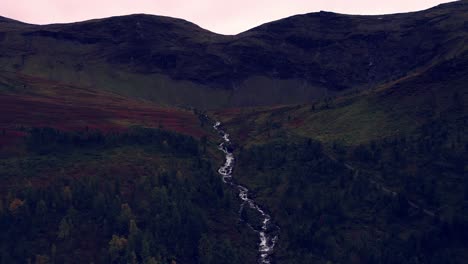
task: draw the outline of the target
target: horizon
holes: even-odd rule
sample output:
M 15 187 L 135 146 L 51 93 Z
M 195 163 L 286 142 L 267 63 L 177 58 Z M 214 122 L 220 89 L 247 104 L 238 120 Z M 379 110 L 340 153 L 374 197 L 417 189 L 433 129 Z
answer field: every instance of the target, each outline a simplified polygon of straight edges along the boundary
M 325 11 L 343 14 L 356 15 L 383 15 L 419 11 L 431 8 L 440 4 L 457 1 L 424 0 L 408 1 L 402 0 L 381 2 L 377 3 L 369 0 L 361 0 L 355 1 L 351 4 L 344 0 L 334 0 L 326 2 L 299 0 L 293 5 L 282 0 L 271 3 L 261 0 L 242 0 L 232 3 L 225 1 L 205 0 L 194 3 L 185 3 L 181 0 L 161 1 L 142 0 L 138 5 L 134 5 L 130 0 L 120 0 L 116 5 L 116 1 L 104 0 L 97 3 L 90 0 L 84 0 L 79 3 L 69 0 L 59 0 L 37 1 L 31 4 L 28 0 L 5 0 L 4 6 L 0 12 L 1 16 L 27 23 L 43 25 L 47 24 L 70 23 L 103 18 L 136 14 L 142 14 L 164 16 L 183 19 L 194 23 L 203 28 L 218 34 L 234 35 L 266 23 L 295 15 Z

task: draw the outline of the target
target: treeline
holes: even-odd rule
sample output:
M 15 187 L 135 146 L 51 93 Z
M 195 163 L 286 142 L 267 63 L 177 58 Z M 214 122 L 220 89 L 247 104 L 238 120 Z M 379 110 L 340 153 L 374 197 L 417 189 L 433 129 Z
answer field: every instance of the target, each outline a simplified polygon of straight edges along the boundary
M 350 149 L 346 154 L 342 152 L 342 156 L 363 170 L 373 174 L 374 178 L 380 178 L 387 186 L 397 189 L 403 194 L 412 198 L 426 208 L 429 208 L 444 217 L 445 209 L 463 204 L 468 197 L 468 181 L 466 177 L 466 162 L 468 158 L 468 146 L 466 126 L 464 125 L 454 127 L 445 122 L 430 122 L 421 128 L 413 136 L 404 136 L 376 141 Z M 450 219 L 458 209 L 451 213 Z
M 305 140 L 301 143 L 294 144 L 280 143 L 273 143 L 249 148 L 242 151 L 239 156 L 238 171 L 237 175 L 247 175 L 255 180 L 251 187 L 262 190 L 260 197 L 268 201 L 266 207 L 273 211 L 273 217 L 281 227 L 281 231 L 277 255 L 280 263 L 312 263 L 320 260 L 322 256 L 328 234 L 322 232 L 330 232 L 329 226 L 342 221 L 344 212 L 336 191 L 340 181 L 345 181 L 352 176 L 344 166 L 331 160 L 324 154 L 322 145 L 318 142 L 311 140 Z
M 273 217 L 282 228 L 277 253 L 278 263 L 312 263 L 317 262 L 346 263 L 351 261 L 357 263 L 464 263 L 464 255 L 468 250 L 468 213 L 464 206 L 468 201 L 463 189 L 466 182 L 464 164 L 466 157 L 466 141 L 458 138 L 462 131 L 445 133 L 444 125 L 433 124 L 422 129 L 418 137 L 410 139 L 402 138 L 375 142 L 351 149 L 335 144 L 334 148 L 340 157 L 335 161 L 328 157 L 319 142 L 304 139 L 303 143 L 291 144 L 278 142 L 244 149 L 240 154 L 236 175 L 241 181 L 258 191 L 257 195 L 273 213 Z M 374 180 L 381 180 L 380 176 L 399 192 L 402 182 L 426 191 L 426 198 L 432 197 L 442 209 L 436 213 L 436 218 L 422 213 L 423 207 L 417 210 L 408 203 L 413 199 L 419 203 L 420 199 L 407 186 L 396 195 L 384 190 L 375 184 Z M 350 163 L 357 168 L 351 171 L 344 163 Z M 412 182 L 423 182 L 422 187 Z M 423 206 L 435 205 L 428 202 Z
M 219 255 L 210 248 L 211 244 L 226 243 L 218 240 L 209 232 L 209 211 L 214 210 L 224 211 L 229 208 L 230 198 L 224 194 L 222 184 L 217 176 L 209 172 L 209 164 L 202 162 L 193 176 L 179 181 L 174 171 L 163 174 L 141 177 L 129 197 L 123 197 L 121 183 L 126 179 L 114 179 L 114 181 L 103 181 L 95 177 L 87 177 L 74 181 L 57 183 L 44 189 L 30 188 L 10 194 L 3 200 L 0 218 L 1 263 L 24 263 L 29 259 L 40 263 L 41 259 L 51 263 L 79 263 L 79 260 L 93 260 L 99 263 L 167 263 L 192 259 L 192 263 L 200 263 L 195 260 L 208 259 L 210 254 Z M 235 256 L 233 248 L 226 246 L 223 250 Z M 202 263 L 219 263 L 215 261 Z
M 23 182 L 1 177 L 3 187 L 0 198 L 0 263 L 172 263 L 235 264 L 255 260 L 255 247 L 245 241 L 255 242 L 255 235 L 236 231 L 238 208 L 236 195 L 224 189 L 223 183 L 209 160 L 198 153 L 199 142 L 192 138 L 160 130 L 136 128 L 124 133 L 105 135 L 97 132 L 69 133 L 47 128 L 31 130 L 28 139 L 28 147 L 32 150 L 47 153 L 58 151 L 62 154 L 52 159 L 31 157 L 36 162 L 28 163 L 29 157 L 14 163 L 0 162 L 0 173 L 11 170 L 12 164 L 19 164 L 19 172 L 31 175 Z M 89 174 L 90 169 L 84 168 L 83 175 L 67 175 L 74 168 L 73 161 L 79 166 L 98 166 L 95 173 Z M 96 160 L 108 160 L 104 163 L 91 165 L 80 158 L 91 150 Z M 47 164 L 47 171 L 43 172 L 41 162 Z M 168 161 L 162 161 L 158 158 L 161 153 Z M 73 153 L 62 152 L 74 149 Z M 110 168 L 121 168 L 118 172 Z
M 431 222 L 427 227 L 425 232 L 414 234 L 409 240 L 409 246 L 415 249 L 415 255 L 419 254 L 419 258 L 431 263 L 464 263 L 462 256 L 468 252 L 468 211 L 466 205 L 468 201 L 468 183 L 466 162 L 468 158 L 468 146 L 466 126 L 466 120 L 460 120 L 457 122 L 432 121 L 420 128 L 415 134 L 376 141 L 353 148 L 343 155 L 345 159 L 370 179 L 376 180 L 388 189 L 397 191 L 400 198 L 400 208 L 399 213 L 400 219 L 406 220 L 412 217 L 411 211 L 415 211 L 414 205 L 419 206 L 419 211 L 426 210 L 426 216 Z M 434 260 L 429 260 L 432 256 Z M 415 263 L 425 263 L 420 261 Z M 409 203 L 413 203 L 410 207 Z
M 158 129 L 139 127 L 134 127 L 122 132 L 118 132 L 104 133 L 100 131 L 93 131 L 89 130 L 78 132 L 62 131 L 52 128 L 33 128 L 28 131 L 27 145 L 30 150 L 41 154 L 45 154 L 53 152 L 68 151 L 75 148 L 95 148 L 114 147 L 124 145 L 150 146 L 158 151 L 171 152 L 181 154 L 194 155 L 198 155 L 198 143 L 194 138 L 164 130 Z

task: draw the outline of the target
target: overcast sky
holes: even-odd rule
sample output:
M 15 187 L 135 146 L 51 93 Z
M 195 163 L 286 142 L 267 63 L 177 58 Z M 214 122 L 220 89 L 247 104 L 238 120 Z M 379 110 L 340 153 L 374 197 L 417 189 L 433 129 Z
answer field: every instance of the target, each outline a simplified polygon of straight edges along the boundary
M 29 23 L 40 24 L 73 22 L 96 18 L 137 13 L 155 14 L 181 18 L 191 21 L 206 29 L 223 34 L 235 34 L 246 30 L 263 23 L 293 15 L 323 10 L 349 14 L 383 14 L 421 10 L 449 1 L 433 0 L 235 0 L 231 1 L 219 0 L 97 0 L 0 0 L 0 15 Z

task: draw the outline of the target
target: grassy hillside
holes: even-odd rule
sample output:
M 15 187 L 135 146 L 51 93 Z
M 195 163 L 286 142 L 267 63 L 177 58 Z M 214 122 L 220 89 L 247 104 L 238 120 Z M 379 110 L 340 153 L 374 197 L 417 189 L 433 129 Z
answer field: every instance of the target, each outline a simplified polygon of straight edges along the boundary
M 2 147 L 11 139 L 15 138 L 23 132 L 19 131 L 32 127 L 52 127 L 72 131 L 97 130 L 108 132 L 113 131 L 122 131 L 133 125 L 141 125 L 149 127 L 159 127 L 197 137 L 201 137 L 206 133 L 201 130 L 198 118 L 190 111 L 173 108 L 167 108 L 157 107 L 153 104 L 146 101 L 131 99 L 113 93 L 78 87 L 30 76 L 7 72 L 0 72 L 0 100 L 2 107 L 2 112 L 0 116 L 0 128 L 3 132 L 1 136 Z
M 215 111 L 214 114 L 224 121 L 238 137 L 239 141 L 246 144 L 263 142 L 278 137 L 309 137 L 327 143 L 337 142 L 348 145 L 355 145 L 394 136 L 412 134 L 419 128 L 429 122 L 443 120 L 461 127 L 467 123 L 466 104 L 468 100 L 468 88 L 466 84 L 468 80 L 468 52 L 464 52 L 446 62 L 432 67 L 424 71 L 368 91 L 353 93 L 343 96 L 325 99 L 309 105 L 281 106 L 270 108 L 243 108 Z

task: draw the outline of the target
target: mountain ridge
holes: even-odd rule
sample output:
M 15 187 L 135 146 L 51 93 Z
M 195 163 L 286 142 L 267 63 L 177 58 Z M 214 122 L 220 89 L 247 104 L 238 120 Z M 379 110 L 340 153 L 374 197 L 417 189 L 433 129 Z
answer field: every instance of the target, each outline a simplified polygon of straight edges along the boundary
M 76 85 L 112 91 L 128 96 L 147 99 L 161 105 L 179 105 L 201 108 L 214 108 L 234 106 L 250 106 L 301 103 L 311 102 L 328 96 L 355 89 L 361 90 L 375 87 L 425 69 L 460 53 L 465 49 L 468 32 L 466 22 L 467 2 L 455 2 L 415 13 L 378 16 L 363 16 L 347 15 L 325 12 L 294 16 L 262 25 L 237 35 L 230 36 L 213 33 L 185 20 L 141 14 L 100 19 L 68 24 L 34 25 L 11 23 L 0 24 L 0 60 L 2 70 L 19 72 L 24 74 Z
M 455 0 L 451 2 L 442 3 L 432 7 L 420 10 L 414 11 L 394 13 L 370 14 L 361 14 L 343 13 L 325 10 L 318 11 L 292 15 L 282 18 L 263 23 L 259 25 L 238 33 L 236 34 L 227 34 L 217 33 L 212 31 L 208 29 L 205 29 L 195 23 L 189 21 L 183 18 L 170 16 L 153 14 L 145 13 L 134 13 L 123 15 L 116 15 L 107 17 L 97 18 L 88 19 L 70 22 L 63 22 L 39 24 L 23 22 L 23 21 L 15 19 L 0 15 L 0 22 L 5 22 L 7 21 L 30 25 L 39 26 L 66 25 L 100 21 L 108 19 L 112 19 L 128 17 L 146 16 L 148 17 L 163 18 L 187 22 L 212 33 L 217 35 L 228 36 L 236 36 L 263 26 L 269 24 L 281 21 L 287 19 L 297 17 L 305 16 L 329 14 L 345 16 L 362 17 L 384 17 L 404 15 L 411 15 L 420 13 L 432 10 L 441 9 L 446 7 L 461 6 L 468 1 L 465 0 Z

